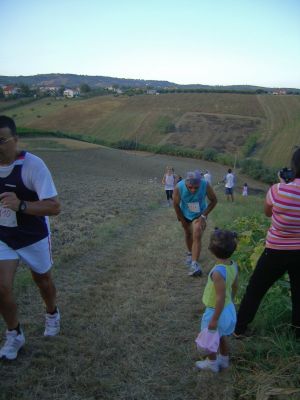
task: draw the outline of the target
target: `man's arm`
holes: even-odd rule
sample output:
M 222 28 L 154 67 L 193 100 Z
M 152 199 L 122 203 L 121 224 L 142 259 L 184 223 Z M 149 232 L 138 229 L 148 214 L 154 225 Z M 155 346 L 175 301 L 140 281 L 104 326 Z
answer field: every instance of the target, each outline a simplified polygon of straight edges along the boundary
M 178 220 L 182 222 L 184 221 L 184 216 L 181 210 L 180 206 L 180 202 L 181 200 L 179 190 L 177 186 L 174 188 L 173 197 L 173 204 Z
M 32 201 L 25 201 L 26 205 L 26 209 L 24 210 L 24 214 L 32 215 L 37 216 L 52 216 L 60 214 L 60 204 L 57 196 L 51 198 L 42 200 Z M 3 207 L 9 208 L 14 211 L 18 211 L 22 199 L 19 199 L 14 192 L 5 192 L 0 195 L 1 203 Z
M 216 195 L 214 191 L 209 183 L 207 183 L 206 193 L 209 200 L 209 203 L 207 207 L 203 212 L 202 215 L 204 215 L 206 217 L 212 210 L 216 205 L 217 203 L 217 199 Z

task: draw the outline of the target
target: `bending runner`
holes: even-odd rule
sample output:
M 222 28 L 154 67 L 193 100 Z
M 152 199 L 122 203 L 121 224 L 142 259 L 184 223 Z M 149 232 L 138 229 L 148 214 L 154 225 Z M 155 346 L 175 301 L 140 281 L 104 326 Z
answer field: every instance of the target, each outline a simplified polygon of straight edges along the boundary
M 202 271 L 198 261 L 201 253 L 201 241 L 206 225 L 207 216 L 217 204 L 217 198 L 212 188 L 209 183 L 202 179 L 199 171 L 195 171 L 193 172 L 188 172 L 186 178 L 178 183 L 175 188 L 173 196 L 174 208 L 178 219 L 181 223 L 184 230 L 186 245 L 188 250 L 186 263 L 190 268 L 189 276 L 202 276 Z M 206 203 L 206 196 L 209 200 L 209 204 Z

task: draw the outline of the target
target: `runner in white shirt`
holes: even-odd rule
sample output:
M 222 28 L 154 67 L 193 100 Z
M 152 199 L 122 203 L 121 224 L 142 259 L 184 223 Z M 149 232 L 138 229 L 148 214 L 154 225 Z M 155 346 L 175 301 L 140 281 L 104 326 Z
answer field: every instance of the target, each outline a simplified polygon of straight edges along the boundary
M 166 167 L 166 172 L 163 177 L 162 179 L 162 183 L 164 186 L 164 187 L 166 194 L 168 205 L 169 206 L 171 206 L 173 199 L 173 194 L 174 188 L 177 182 L 177 178 L 174 172 L 174 168 L 170 167 Z
M 24 261 L 30 269 L 34 281 L 38 287 L 46 307 L 46 316 L 44 336 L 56 336 L 60 329 L 60 315 L 56 303 L 56 290 L 50 271 L 52 264 L 49 223 L 48 216 L 57 215 L 60 211 L 60 204 L 57 198 L 57 192 L 50 173 L 43 161 L 34 155 L 24 151 L 19 152 L 17 148 L 18 140 L 15 123 L 10 117 L 0 116 L 0 283 L 0 311 L 7 326 L 6 340 L 0 351 L 0 358 L 11 360 L 16 358 L 20 349 L 25 343 L 25 338 L 18 319 L 16 303 L 13 294 L 13 286 L 15 274 L 20 260 Z
M 233 190 L 235 182 L 235 177 L 230 168 L 229 167 L 227 175 L 225 177 L 223 182 L 225 182 L 225 193 L 229 202 L 230 198 L 232 202 L 234 201 Z

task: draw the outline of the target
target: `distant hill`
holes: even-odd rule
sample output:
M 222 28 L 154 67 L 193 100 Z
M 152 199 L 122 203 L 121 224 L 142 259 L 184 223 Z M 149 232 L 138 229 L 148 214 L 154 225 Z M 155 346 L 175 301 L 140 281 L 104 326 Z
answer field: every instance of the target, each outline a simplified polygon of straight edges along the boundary
M 166 89 L 170 88 L 187 89 L 199 89 L 211 91 L 237 91 L 252 92 L 261 91 L 270 92 L 276 89 L 267 87 L 248 85 L 229 85 L 225 86 L 217 85 L 207 85 L 197 84 L 181 85 L 173 82 L 156 80 L 130 79 L 102 76 L 94 76 L 70 74 L 50 73 L 52 74 L 41 74 L 29 76 L 0 76 L 0 85 L 15 84 L 25 84 L 29 86 L 54 86 L 77 87 L 83 84 L 87 84 L 93 88 L 101 88 L 116 85 L 120 87 L 128 87 L 139 88 L 152 87 L 158 89 L 164 88 Z M 300 93 L 300 89 L 294 88 L 280 88 L 295 93 Z
M 66 74 L 52 73 L 54 74 L 42 74 L 30 76 L 0 76 L 0 85 L 13 84 L 18 84 L 23 83 L 30 86 L 60 86 L 77 87 L 83 84 L 88 84 L 91 88 L 104 87 L 108 87 L 114 85 L 129 87 L 143 87 L 168 88 L 178 86 L 174 83 L 166 81 L 131 79 L 126 79 L 113 77 Z
M 169 93 L 160 95 L 112 96 L 100 96 L 87 99 L 64 99 L 46 98 L 6 110 L 5 113 L 15 119 L 18 127 L 32 128 L 45 131 L 58 131 L 79 134 L 89 139 L 93 138 L 112 143 L 123 141 L 139 142 L 146 145 L 173 146 L 198 150 L 213 149 L 219 153 L 233 155 L 241 158 L 249 156 L 261 159 L 266 165 L 280 167 L 287 165 L 294 145 L 299 145 L 300 117 L 300 95 L 279 96 L 269 94 L 259 95 L 234 93 Z M 8 102 L 2 101 L 5 106 Z

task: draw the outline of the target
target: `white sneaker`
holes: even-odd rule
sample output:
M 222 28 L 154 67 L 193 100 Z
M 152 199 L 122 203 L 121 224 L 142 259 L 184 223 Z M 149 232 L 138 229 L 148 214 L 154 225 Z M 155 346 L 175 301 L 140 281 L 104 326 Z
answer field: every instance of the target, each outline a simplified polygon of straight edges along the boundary
M 15 330 L 9 331 L 8 329 L 6 332 L 6 340 L 3 347 L 1 348 L 0 353 L 0 358 L 11 360 L 13 360 L 17 358 L 18 352 L 23 346 L 25 343 L 25 338 L 22 330 L 20 334 Z
M 212 360 L 206 359 L 203 361 L 197 361 L 195 364 L 196 368 L 202 370 L 209 370 L 216 373 L 219 372 L 219 365 L 217 360 Z
M 229 367 L 229 356 L 225 356 L 219 355 L 217 357 L 218 364 L 220 368 L 221 369 L 225 369 Z
M 45 327 L 44 336 L 55 336 L 59 333 L 60 329 L 60 314 L 58 308 L 57 311 L 54 315 L 46 313 L 45 318 Z
M 198 277 L 202 276 L 202 271 L 200 265 L 195 261 L 193 261 L 191 265 L 190 270 L 188 273 L 189 276 L 191 276 L 195 277 L 200 276 Z

